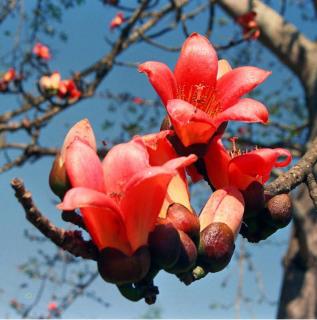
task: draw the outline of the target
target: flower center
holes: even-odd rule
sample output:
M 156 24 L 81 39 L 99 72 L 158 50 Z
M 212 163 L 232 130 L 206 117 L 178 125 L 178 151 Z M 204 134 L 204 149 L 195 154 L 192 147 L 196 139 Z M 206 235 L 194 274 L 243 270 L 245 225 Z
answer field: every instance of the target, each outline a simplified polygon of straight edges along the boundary
M 235 136 L 228 139 L 231 143 L 232 144 L 231 149 L 228 153 L 231 158 L 231 159 L 236 157 L 237 156 L 243 155 L 248 153 L 254 150 L 257 150 L 258 148 L 256 145 L 253 150 L 241 150 L 237 145 L 237 143 L 238 137 Z
M 189 89 L 187 85 L 179 86 L 178 89 L 177 98 L 184 100 L 188 102 L 194 106 L 208 114 L 212 118 L 222 111 L 221 105 L 219 100 L 217 99 L 215 90 L 209 86 L 202 83 L 198 83 L 200 84 L 191 85 Z

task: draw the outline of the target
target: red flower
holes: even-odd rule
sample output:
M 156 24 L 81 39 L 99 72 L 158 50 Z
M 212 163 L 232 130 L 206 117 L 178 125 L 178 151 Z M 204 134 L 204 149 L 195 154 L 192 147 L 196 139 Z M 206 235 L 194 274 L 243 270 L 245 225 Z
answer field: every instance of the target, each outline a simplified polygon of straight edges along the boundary
M 133 99 L 133 103 L 138 104 L 139 105 L 144 104 L 144 99 L 143 99 L 139 97 L 134 97 Z
M 100 250 L 104 248 L 114 248 L 130 256 L 139 248 L 147 244 L 149 232 L 152 231 L 166 195 L 169 183 L 178 172 L 178 168 L 186 166 L 196 160 L 196 156 L 182 157 L 176 158 L 165 162 L 161 165 L 151 165 L 149 153 L 141 137 L 136 137 L 130 142 L 117 145 L 109 151 L 104 160 L 101 163 L 95 151 L 86 140 L 76 136 L 66 150 L 65 157 L 65 165 L 67 174 L 73 188 L 67 192 L 62 203 L 58 207 L 62 210 L 73 210 L 80 207 L 87 228 L 93 240 Z M 93 137 L 91 135 L 87 138 L 91 141 Z
M 243 34 L 245 38 L 250 38 L 255 40 L 260 36 L 260 32 L 259 27 L 255 19 L 257 14 L 253 11 L 250 11 L 240 16 L 236 19 L 237 23 L 241 25 L 243 29 Z
M 120 26 L 125 22 L 124 14 L 122 12 L 118 12 L 115 16 L 111 21 L 109 26 L 111 30 L 112 30 L 119 27 Z
M 48 306 L 48 310 L 51 311 L 56 311 L 58 308 L 57 303 L 53 301 L 49 303 Z
M 208 147 L 208 151 L 204 157 L 204 160 L 209 180 L 216 189 L 222 188 L 228 186 L 233 186 L 243 191 L 253 182 L 257 182 L 264 184 L 269 179 L 271 171 L 275 167 L 285 167 L 290 163 L 292 158 L 290 153 L 288 150 L 280 148 L 272 149 L 266 148 L 254 150 L 246 153 L 242 153 L 234 147 L 230 153 L 226 150 L 222 143 L 220 136 L 215 136 Z M 285 157 L 285 160 L 279 160 L 280 157 Z
M 51 59 L 51 54 L 49 48 L 41 43 L 40 44 L 39 42 L 35 44 L 32 51 L 34 55 L 35 55 L 39 58 L 44 59 L 42 60 L 47 60 Z
M 81 92 L 77 89 L 75 82 L 71 79 L 69 80 L 64 80 L 59 83 L 58 94 L 59 97 L 62 98 L 66 98 L 66 97 L 70 100 L 76 100 L 81 96 Z
M 265 80 L 270 73 L 261 69 L 249 66 L 241 67 L 232 70 L 229 64 L 222 60 L 218 61 L 217 54 L 208 39 L 194 32 L 184 43 L 178 62 L 173 73 L 164 63 L 150 61 L 139 65 L 139 71 L 147 74 L 151 83 L 166 107 L 175 131 L 185 146 L 198 143 L 207 143 L 221 123 L 231 120 L 237 121 L 266 123 L 268 119 L 268 112 L 265 106 L 256 100 L 241 97 L 250 91 Z
M 14 68 L 10 68 L 7 72 L 4 73 L 0 79 L 0 92 L 2 91 L 6 91 L 8 88 L 9 83 L 16 79 L 16 73 Z

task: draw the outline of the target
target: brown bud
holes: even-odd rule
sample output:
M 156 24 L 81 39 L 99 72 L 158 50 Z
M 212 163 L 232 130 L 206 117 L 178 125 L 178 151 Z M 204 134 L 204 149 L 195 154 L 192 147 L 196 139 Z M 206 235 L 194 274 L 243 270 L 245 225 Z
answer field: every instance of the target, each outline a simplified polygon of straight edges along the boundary
M 266 239 L 277 231 L 278 229 L 277 227 L 269 223 L 270 217 L 268 217 L 265 213 L 266 209 L 261 211 L 258 216 L 246 218 L 243 222 L 240 230 L 240 234 L 251 243 L 257 243 L 261 241 Z
M 108 282 L 113 283 L 120 285 L 124 284 L 137 282 L 141 280 L 146 276 L 149 271 L 151 262 L 150 253 L 147 247 L 143 246 L 138 249 L 132 256 L 128 256 L 117 249 L 111 248 L 106 248 L 101 251 L 98 260 L 98 270 L 101 276 L 104 280 Z
M 177 274 L 189 271 L 194 265 L 196 261 L 197 257 L 197 250 L 195 245 L 192 240 L 191 240 L 187 234 L 179 230 L 178 230 L 181 242 L 181 248 L 179 257 L 175 265 L 171 268 L 166 268 L 165 270 L 170 273 Z
M 194 242 L 194 243 L 198 245 L 199 241 L 200 225 L 198 216 L 193 212 L 192 212 L 184 206 L 177 203 L 173 203 L 168 209 L 167 215 L 167 219 L 173 224 L 175 228 L 187 234 Z
M 52 191 L 58 196 L 62 199 L 67 191 L 71 188 L 70 182 L 66 172 L 65 166 L 60 154 L 61 153 L 58 153 L 54 161 L 50 172 L 49 179 L 49 184 Z
M 257 215 L 258 212 L 263 209 L 265 205 L 264 188 L 262 184 L 258 182 L 254 181 L 248 186 L 246 190 L 242 191 L 245 203 L 245 211 L 244 216 L 247 217 L 253 216 Z
M 267 208 L 266 212 L 270 217 L 273 224 L 275 226 L 278 228 L 282 228 L 288 225 L 291 220 L 292 216 L 292 205 L 290 196 L 287 194 L 280 194 L 271 198 L 267 203 Z
M 234 251 L 235 246 L 234 241 L 234 235 L 232 231 L 225 223 L 219 222 L 213 222 L 204 229 L 201 233 L 200 237 L 200 241 L 198 263 L 205 267 L 206 270 L 210 272 L 216 272 L 220 271 L 226 267 L 230 261 Z
M 166 219 L 159 219 L 159 223 L 156 225 L 154 230 L 150 233 L 149 238 L 149 247 L 151 254 L 152 261 L 157 265 L 162 268 L 169 268 L 173 266 L 179 258 L 181 247 L 180 237 L 178 232 L 174 226 Z

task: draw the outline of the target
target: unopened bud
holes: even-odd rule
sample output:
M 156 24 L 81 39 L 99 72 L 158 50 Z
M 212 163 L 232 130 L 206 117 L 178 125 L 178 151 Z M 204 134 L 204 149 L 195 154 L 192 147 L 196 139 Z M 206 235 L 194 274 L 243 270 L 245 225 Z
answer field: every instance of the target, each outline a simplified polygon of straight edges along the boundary
M 249 217 L 252 216 L 257 215 L 258 212 L 263 209 L 265 205 L 264 188 L 262 184 L 258 182 L 254 181 L 247 188 L 247 189 L 242 191 L 245 203 L 245 217 Z
M 62 199 L 67 191 L 71 188 L 70 182 L 66 172 L 65 166 L 61 156 L 59 152 L 54 161 L 50 172 L 49 179 L 49 184 L 51 189 L 56 195 Z
M 187 234 L 194 242 L 194 243 L 198 245 L 199 239 L 200 225 L 198 216 L 193 212 L 188 209 L 184 206 L 178 203 L 174 203 L 168 208 L 167 219 L 173 224 L 175 228 Z
M 157 265 L 162 268 L 169 268 L 173 266 L 177 261 L 179 257 L 180 253 L 181 247 L 180 237 L 178 232 L 174 226 L 166 219 L 159 219 L 159 221 L 155 227 L 155 229 L 150 233 L 149 238 L 149 247 L 151 254 L 152 261 Z
M 202 265 L 207 271 L 212 272 L 216 272 L 220 271 L 226 267 L 230 261 L 234 251 L 235 246 L 234 241 L 234 235 L 232 231 L 229 226 L 224 223 L 220 222 L 214 222 L 209 225 L 201 232 L 200 241 L 198 263 Z
M 112 248 L 106 248 L 101 251 L 98 260 L 98 269 L 99 273 L 103 279 L 107 282 L 114 283 L 120 285 L 129 283 L 133 283 L 137 282 L 141 280 L 146 276 L 150 269 L 151 260 L 150 253 L 147 247 L 143 246 L 138 249 L 132 256 L 128 256 L 120 251 L 116 249 Z
M 188 235 L 182 231 L 178 230 L 181 242 L 181 248 L 179 257 L 175 265 L 171 268 L 165 269 L 166 271 L 170 273 L 177 274 L 183 273 L 189 271 L 195 264 L 197 257 L 197 250 L 195 245 Z
M 292 218 L 292 205 L 290 196 L 287 194 L 280 194 L 271 198 L 267 203 L 267 208 L 266 212 L 269 216 L 274 226 L 278 228 L 282 228 L 288 225 Z

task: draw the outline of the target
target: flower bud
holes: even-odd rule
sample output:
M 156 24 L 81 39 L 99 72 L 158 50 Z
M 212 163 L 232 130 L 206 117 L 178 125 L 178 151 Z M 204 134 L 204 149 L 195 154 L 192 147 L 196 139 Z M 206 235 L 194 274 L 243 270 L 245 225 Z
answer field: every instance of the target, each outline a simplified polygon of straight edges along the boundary
M 151 261 L 150 253 L 147 247 L 143 246 L 134 252 L 132 256 L 128 256 L 117 249 L 111 248 L 106 248 L 101 251 L 98 260 L 98 269 L 99 273 L 103 279 L 107 282 L 118 284 L 118 285 L 137 282 L 143 279 L 147 274 L 149 272 Z
M 187 234 L 194 242 L 197 246 L 199 242 L 200 225 L 198 216 L 182 205 L 177 203 L 173 203 L 168 209 L 167 218 L 173 225 L 177 229 Z
M 177 274 L 178 274 L 189 271 L 195 264 L 197 257 L 197 250 L 195 245 L 188 235 L 182 231 L 178 230 L 179 236 L 180 236 L 181 244 L 180 248 L 181 248 L 179 257 L 175 265 L 171 268 L 166 268 L 165 270 L 170 273 Z
M 291 199 L 288 194 L 280 194 L 271 198 L 267 203 L 267 207 L 266 214 L 271 218 L 270 221 L 272 224 L 278 228 L 282 228 L 288 225 L 291 220 L 292 216 L 292 206 Z
M 49 179 L 49 184 L 51 189 L 56 195 L 62 199 L 67 191 L 71 188 L 70 182 L 66 172 L 65 166 L 61 156 L 59 152 L 54 161 L 50 172 Z
M 247 188 L 247 189 L 242 191 L 245 203 L 245 212 L 244 216 L 247 217 L 257 215 L 258 212 L 263 209 L 265 205 L 264 188 L 262 184 L 256 181 L 253 181 Z
M 269 219 L 262 209 L 262 213 L 261 211 L 258 216 L 245 219 L 242 225 L 240 230 L 240 234 L 251 243 L 258 243 L 259 241 L 267 239 L 270 236 L 275 233 L 278 229 L 276 226 L 274 226 L 268 222 Z
M 179 257 L 181 249 L 181 243 L 179 234 L 175 227 L 166 219 L 159 219 L 159 221 L 155 227 L 155 229 L 150 233 L 149 238 L 149 247 L 151 254 L 151 258 L 153 262 L 157 265 L 162 268 L 169 268 L 173 266 L 177 261 Z
M 212 272 L 216 272 L 220 271 L 226 267 L 230 261 L 234 251 L 235 246 L 234 241 L 234 235 L 231 229 L 225 223 L 219 222 L 213 222 L 206 227 L 201 233 L 200 238 L 199 254 L 198 259 L 198 264 L 203 266 L 206 271 Z

